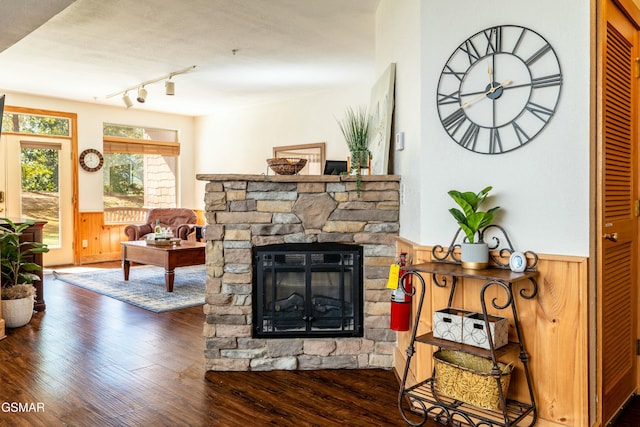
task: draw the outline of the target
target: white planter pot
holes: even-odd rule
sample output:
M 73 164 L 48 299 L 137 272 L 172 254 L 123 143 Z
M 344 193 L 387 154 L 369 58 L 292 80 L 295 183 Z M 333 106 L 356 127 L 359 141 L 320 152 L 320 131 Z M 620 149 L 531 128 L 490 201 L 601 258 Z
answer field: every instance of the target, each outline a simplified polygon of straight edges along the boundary
M 16 328 L 28 324 L 32 317 L 34 300 L 32 296 L 26 298 L 11 300 L 1 300 L 3 317 L 5 321 L 5 326 L 8 328 Z
M 489 256 L 488 245 L 485 243 L 461 243 L 461 259 L 463 268 L 474 269 L 484 269 L 488 267 L 488 262 Z

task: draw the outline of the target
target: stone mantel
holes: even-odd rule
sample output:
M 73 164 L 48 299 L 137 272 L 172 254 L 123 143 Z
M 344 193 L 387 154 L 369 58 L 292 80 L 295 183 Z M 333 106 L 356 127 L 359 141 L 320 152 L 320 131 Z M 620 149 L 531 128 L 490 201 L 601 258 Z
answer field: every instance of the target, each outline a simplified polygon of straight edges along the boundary
M 390 291 L 386 288 L 389 266 L 396 258 L 396 239 L 399 234 L 399 197 L 400 177 L 393 175 L 362 175 L 359 192 L 355 175 L 197 174 L 197 180 L 206 181 L 205 198 L 207 283 L 204 309 L 206 316 L 204 328 L 206 370 L 226 371 L 373 368 L 392 368 L 396 334 L 389 329 Z M 255 339 L 252 333 L 252 247 L 270 244 L 316 242 L 350 243 L 363 246 L 364 290 L 364 337 Z
M 196 179 L 202 181 L 215 181 L 219 182 L 236 181 L 259 182 L 259 181 L 272 182 L 321 182 L 328 183 L 351 182 L 356 182 L 358 178 L 354 175 L 276 175 L 254 174 L 197 174 Z M 361 182 L 399 182 L 401 178 L 397 175 L 361 175 Z

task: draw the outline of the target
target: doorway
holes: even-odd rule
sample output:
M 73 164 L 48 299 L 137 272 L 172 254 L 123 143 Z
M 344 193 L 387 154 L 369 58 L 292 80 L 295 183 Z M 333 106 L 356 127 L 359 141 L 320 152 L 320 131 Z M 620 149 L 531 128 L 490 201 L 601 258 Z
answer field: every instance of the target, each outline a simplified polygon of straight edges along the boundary
M 72 158 L 74 140 L 72 137 L 25 134 L 25 129 L 34 130 L 38 133 L 46 133 L 45 126 L 39 128 L 33 123 L 56 123 L 60 121 L 73 122 L 72 118 L 61 119 L 27 114 L 27 109 L 20 109 L 18 113 L 7 107 L 3 121 L 3 131 L 0 141 L 0 216 L 48 221 L 43 230 L 43 241 L 51 250 L 43 256 L 44 266 L 74 264 L 74 194 Z M 68 124 L 63 127 L 71 132 L 73 126 Z
M 598 155 L 596 246 L 596 259 L 598 359 L 600 408 L 603 425 L 609 423 L 621 407 L 638 388 L 637 370 L 638 308 L 637 278 L 638 251 L 638 172 L 638 96 L 640 73 L 640 11 L 633 3 L 626 0 L 604 0 L 602 4 L 599 35 L 602 55 L 598 75 L 600 123 L 597 151 Z

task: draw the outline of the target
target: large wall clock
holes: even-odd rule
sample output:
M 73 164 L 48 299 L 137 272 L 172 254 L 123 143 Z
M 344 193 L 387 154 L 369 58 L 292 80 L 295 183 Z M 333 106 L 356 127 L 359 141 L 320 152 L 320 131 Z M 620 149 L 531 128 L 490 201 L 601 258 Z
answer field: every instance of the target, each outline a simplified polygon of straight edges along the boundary
M 531 29 L 512 25 L 504 25 L 489 28 L 475 34 L 460 44 L 447 61 L 440 76 L 437 92 L 437 107 L 440 120 L 445 130 L 457 144 L 471 151 L 484 154 L 500 154 L 522 147 L 537 136 L 549 122 L 556 111 L 563 80 L 559 60 L 552 46 L 540 35 Z

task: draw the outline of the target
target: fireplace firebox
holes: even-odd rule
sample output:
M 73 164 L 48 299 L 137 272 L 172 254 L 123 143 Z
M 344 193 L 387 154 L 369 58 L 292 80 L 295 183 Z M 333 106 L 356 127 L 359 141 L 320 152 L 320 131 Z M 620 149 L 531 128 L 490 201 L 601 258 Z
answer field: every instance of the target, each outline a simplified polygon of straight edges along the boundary
M 253 248 L 254 261 L 253 266 L 253 334 L 254 338 L 311 337 L 363 337 L 363 320 L 363 270 L 362 265 L 363 251 L 361 246 L 336 243 L 318 243 L 296 244 L 292 243 L 257 246 Z

